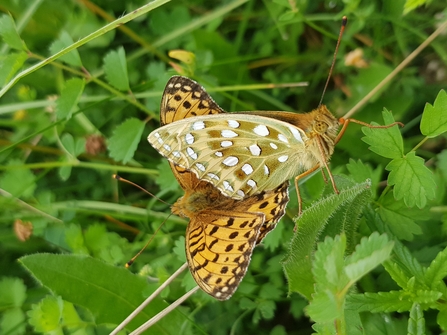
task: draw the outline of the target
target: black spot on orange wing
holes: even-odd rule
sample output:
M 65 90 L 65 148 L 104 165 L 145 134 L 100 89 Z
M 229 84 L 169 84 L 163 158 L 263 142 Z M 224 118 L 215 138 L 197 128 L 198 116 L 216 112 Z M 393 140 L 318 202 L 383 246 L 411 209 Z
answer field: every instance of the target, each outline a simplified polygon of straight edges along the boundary
M 236 237 L 240 234 L 238 232 L 234 232 L 230 234 L 229 237 L 231 239 L 237 238 Z
M 228 244 L 225 249 L 226 253 L 227 252 L 231 251 L 234 247 L 234 245 L 232 244 Z

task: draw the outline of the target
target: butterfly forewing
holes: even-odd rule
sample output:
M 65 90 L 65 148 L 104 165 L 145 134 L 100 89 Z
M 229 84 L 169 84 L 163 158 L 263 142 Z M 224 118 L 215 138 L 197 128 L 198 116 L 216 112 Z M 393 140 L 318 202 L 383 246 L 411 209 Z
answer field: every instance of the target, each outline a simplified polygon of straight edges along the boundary
M 175 121 L 184 119 L 195 116 L 202 115 L 225 113 L 204 90 L 200 85 L 186 77 L 174 76 L 168 82 L 166 86 L 162 97 L 160 119 L 161 126 Z
M 178 121 L 162 127 L 149 134 L 148 140 L 160 153 L 171 161 L 192 171 L 201 179 L 212 183 L 224 194 L 235 199 L 242 199 L 246 196 L 253 195 L 263 190 L 270 190 L 316 163 L 314 158 L 302 157 L 308 155 L 304 144 L 309 140 L 303 130 L 285 122 L 261 116 L 245 114 L 220 114 L 197 117 Z

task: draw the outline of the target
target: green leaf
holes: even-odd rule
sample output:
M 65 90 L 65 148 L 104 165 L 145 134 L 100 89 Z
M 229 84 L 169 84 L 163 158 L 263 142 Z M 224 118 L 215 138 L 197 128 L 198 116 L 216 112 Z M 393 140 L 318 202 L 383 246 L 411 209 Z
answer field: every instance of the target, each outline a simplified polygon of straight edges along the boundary
M 406 274 L 404 270 L 399 266 L 400 265 L 389 260 L 388 260 L 383 263 L 384 267 L 391 277 L 401 288 L 406 289 L 408 288 L 407 284 L 410 279 Z
M 57 107 L 57 117 L 60 119 L 67 119 L 71 118 L 72 114 L 76 109 L 84 89 L 85 83 L 84 79 L 73 78 L 65 82 L 65 87 L 62 89 L 61 94 L 56 103 Z
M 242 297 L 239 302 L 239 305 L 241 309 L 248 310 L 252 310 L 256 308 L 257 306 L 257 304 L 253 301 L 250 299 L 246 297 Z
M 377 314 L 369 313 L 361 313 L 360 315 L 362 323 L 362 335 L 371 335 L 369 334 L 377 335 L 407 335 L 406 329 L 407 325 L 407 321 L 406 318 L 392 318 L 389 314 L 381 313 Z
M 407 207 L 403 201 L 396 201 L 391 193 L 388 193 L 385 197 L 381 198 L 379 204 L 378 212 L 382 220 L 387 224 L 390 229 L 399 239 L 411 240 L 415 237 L 413 236 L 422 234 L 422 230 L 415 220 L 425 220 L 428 218 L 428 214 L 426 210 L 421 210 L 416 208 L 412 209 Z
M 417 290 L 413 297 L 413 301 L 417 303 L 423 304 L 427 304 L 431 305 L 436 303 L 438 299 L 442 298 L 442 293 L 437 291 L 429 290 Z
M 7 166 L 16 166 L 8 170 L 2 175 L 0 177 L 0 188 L 2 188 L 16 197 L 20 197 L 27 198 L 33 196 L 34 192 L 37 187 L 34 174 L 30 170 L 16 167 L 24 164 L 21 161 L 16 159 L 12 159 L 8 162 Z
M 365 142 L 370 145 L 369 149 L 379 155 L 384 157 L 393 159 L 395 158 L 399 158 L 403 156 L 403 140 L 398 126 L 396 125 L 392 127 L 385 129 L 377 129 L 365 127 L 362 127 L 362 131 L 366 136 L 361 139 Z M 392 115 L 388 110 L 384 109 L 382 114 L 385 124 L 391 124 L 395 121 Z M 375 122 L 373 125 L 377 125 Z
M 369 293 L 359 294 L 354 294 L 348 295 L 346 302 L 346 308 L 352 310 L 356 310 L 359 312 L 370 312 L 374 313 L 385 312 L 400 312 L 409 311 L 411 308 L 413 303 L 407 293 L 400 291 L 390 291 L 388 292 Z
M 362 182 L 367 179 L 371 179 L 371 190 L 376 190 L 382 173 L 382 169 L 379 165 L 374 171 L 369 164 L 365 164 L 359 159 L 356 161 L 350 157 L 349 162 L 346 166 L 350 174 L 354 181 L 358 183 Z
M 424 335 L 426 334 L 425 325 L 425 321 L 423 311 L 420 305 L 416 303 L 414 303 L 410 311 L 410 317 L 408 321 L 408 335 Z
M 61 166 L 58 170 L 58 174 L 62 181 L 66 181 L 70 178 L 72 170 L 72 166 Z
M 160 173 L 159 172 L 159 177 L 155 179 L 156 184 L 160 187 L 161 190 L 174 190 L 176 191 L 180 189 L 180 186 L 175 177 L 170 167 L 169 162 L 167 159 L 162 159 L 158 165 L 157 164 L 157 169 Z
M 89 309 L 94 316 L 97 324 L 107 323 L 118 324 L 123 320 L 144 300 L 142 292 L 150 288 L 151 293 L 155 290 L 157 285 L 147 283 L 146 279 L 131 273 L 123 267 L 115 267 L 98 260 L 89 257 L 73 255 L 37 254 L 20 258 L 20 262 L 40 283 L 65 300 Z M 155 298 L 129 325 L 127 329 L 134 329 L 165 308 L 168 305 L 159 298 Z M 154 332 L 164 327 L 169 327 L 169 323 L 173 323 L 173 318 L 178 317 L 179 313 L 175 311 L 166 316 L 152 328 Z
M 424 269 L 418 261 L 403 244 L 399 241 L 395 240 L 395 246 L 393 250 L 395 255 L 393 260 L 399 264 L 409 278 L 415 277 L 419 283 L 424 284 Z
M 185 238 L 184 236 L 180 236 L 175 242 L 175 247 L 173 248 L 173 252 L 176 254 L 178 259 L 182 262 L 186 262 L 185 242 Z
M 17 335 L 21 335 L 26 334 L 26 325 L 27 325 L 25 313 L 18 306 L 14 308 L 5 309 L 7 310 L 2 309 L 2 314 L 0 320 L 0 334 Z
M 447 330 L 447 309 L 445 306 L 440 310 L 439 311 L 437 317 L 437 322 L 442 330 L 445 331 Z
M 419 208 L 424 208 L 428 199 L 433 199 L 435 196 L 435 192 L 436 184 L 434 180 L 433 174 L 424 164 L 424 160 L 420 157 L 416 156 L 415 152 L 409 152 L 405 157 L 394 159 L 386 166 L 386 170 L 391 171 L 388 180 L 389 185 L 395 185 L 393 192 L 394 196 L 397 200 L 404 199 L 405 204 L 410 207 L 416 206 Z
M 3 14 L 0 18 L 0 35 L 5 43 L 10 47 L 17 50 L 22 51 L 28 51 L 27 47 L 25 43 L 21 38 L 17 30 L 13 19 L 11 15 Z
M 428 287 L 435 290 L 440 284 L 444 284 L 443 280 L 447 275 L 447 247 L 444 250 L 438 253 L 436 257 L 431 263 L 425 272 L 425 282 Z
M 64 133 L 61 138 L 61 141 L 64 146 L 64 147 L 73 157 L 77 157 L 85 151 L 85 146 L 86 140 L 83 138 L 78 138 L 75 140 L 72 135 L 68 133 Z
M 257 308 L 260 312 L 263 318 L 268 320 L 273 318 L 276 307 L 276 305 L 274 301 L 270 300 L 261 300 L 263 301 L 259 301 L 257 305 Z
M 26 287 L 21 279 L 15 278 L 11 278 L 3 277 L 0 282 L 0 310 L 5 310 L 3 309 L 14 307 L 21 307 L 24 302 L 25 302 L 26 298 Z
M 346 205 L 346 208 L 353 207 L 360 209 L 364 206 L 370 197 L 369 183 L 363 183 L 341 190 L 339 195 L 333 194 L 315 203 L 304 211 L 297 221 L 297 231 L 293 236 L 287 255 L 283 263 L 285 272 L 289 285 L 289 292 L 297 292 L 309 299 L 314 291 L 314 281 L 311 269 L 311 264 L 315 248 L 318 241 L 318 237 L 321 232 L 334 212 L 342 208 Z M 345 218 L 356 221 L 358 217 L 351 217 L 347 212 Z
M 32 306 L 32 310 L 28 312 L 29 319 L 29 323 L 33 326 L 36 332 L 47 334 L 63 334 L 62 327 L 62 316 L 63 302 L 60 297 L 47 296 L 37 304 Z
M 18 53 L 11 53 L 7 55 L 0 56 L 0 86 L 2 86 L 12 78 L 15 74 L 23 65 L 28 58 L 27 53 L 23 52 Z
M 420 128 L 422 134 L 430 138 L 438 136 L 447 131 L 447 94 L 445 90 L 441 90 L 438 94 L 433 105 L 426 103 L 422 117 Z
M 74 42 L 72 38 L 67 31 L 63 30 L 60 34 L 57 40 L 52 43 L 50 47 L 50 51 L 53 55 L 66 48 L 73 44 Z M 62 61 L 72 66 L 79 67 L 83 66 L 78 50 L 75 49 L 60 57 Z
M 125 52 L 123 47 L 121 47 L 116 51 L 112 51 L 107 54 L 104 58 L 104 69 L 108 82 L 112 85 L 119 90 L 124 91 L 130 91 L 129 82 L 127 68 L 127 64 Z
M 109 145 L 110 157 L 125 164 L 132 158 L 137 148 L 139 142 L 140 142 L 142 133 L 144 129 L 145 123 L 135 118 L 129 118 L 116 128 L 112 136 L 109 141 Z
M 345 271 L 348 277 L 353 283 L 359 280 L 363 276 L 389 258 L 394 245 L 393 241 L 389 241 L 386 235 L 380 235 L 376 232 L 367 238 L 365 237 L 361 239 L 359 246 L 358 244 L 355 251 L 346 261 Z
M 327 235 L 323 243 L 319 243 L 317 251 L 315 253 L 315 258 L 312 267 L 312 272 L 314 276 L 316 286 L 315 287 L 316 293 L 323 292 L 328 292 L 337 293 L 339 287 L 345 286 L 346 278 L 342 279 L 343 275 L 344 255 L 346 248 L 346 235 L 337 236 L 333 239 Z M 330 321 L 328 320 L 319 320 L 322 321 Z
M 416 8 L 428 3 L 430 1 L 426 0 L 406 0 L 404 7 L 404 9 L 403 14 L 407 14 L 415 9 L 417 9 Z
M 327 290 L 312 294 L 312 299 L 310 303 L 306 308 L 306 311 L 312 321 L 317 322 L 331 322 L 340 316 L 339 308 L 336 297 L 333 292 Z

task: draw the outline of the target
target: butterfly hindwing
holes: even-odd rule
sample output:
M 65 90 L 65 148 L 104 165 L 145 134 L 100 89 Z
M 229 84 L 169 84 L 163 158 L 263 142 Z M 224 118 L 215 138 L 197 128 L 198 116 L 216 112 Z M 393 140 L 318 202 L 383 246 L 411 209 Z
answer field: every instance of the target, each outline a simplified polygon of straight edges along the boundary
M 227 210 L 211 210 L 202 213 L 191 219 L 186 237 L 186 252 L 192 275 L 197 283 L 204 291 L 220 300 L 226 300 L 233 294 L 245 274 L 262 225 L 264 221 L 264 215 L 260 213 L 232 212 L 230 217 Z

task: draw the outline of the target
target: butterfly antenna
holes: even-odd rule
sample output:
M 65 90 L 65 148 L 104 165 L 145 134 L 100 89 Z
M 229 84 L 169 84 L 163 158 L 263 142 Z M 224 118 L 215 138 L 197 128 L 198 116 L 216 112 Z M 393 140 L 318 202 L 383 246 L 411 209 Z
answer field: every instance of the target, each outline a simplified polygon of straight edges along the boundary
M 154 232 L 152 236 L 139 252 L 130 260 L 124 265 L 126 266 L 124 267 L 129 268 L 134 262 L 141 254 L 147 247 L 152 241 L 157 234 L 161 228 L 166 222 L 172 214 L 171 212 L 166 218 L 158 227 Z
M 347 24 L 347 17 L 343 15 L 342 21 L 342 25 L 340 29 L 339 35 L 334 53 L 333 59 L 332 62 L 327 79 L 324 87 L 320 102 L 318 106 L 320 107 L 322 104 L 323 99 L 330 80 L 335 64 L 336 58 L 341 40 L 343 34 L 346 26 Z
M 172 205 L 168 203 L 161 199 L 156 196 L 139 185 L 121 177 L 120 175 L 114 174 L 113 177 L 115 179 L 129 184 L 141 190 L 154 198 L 167 205 L 171 206 Z

